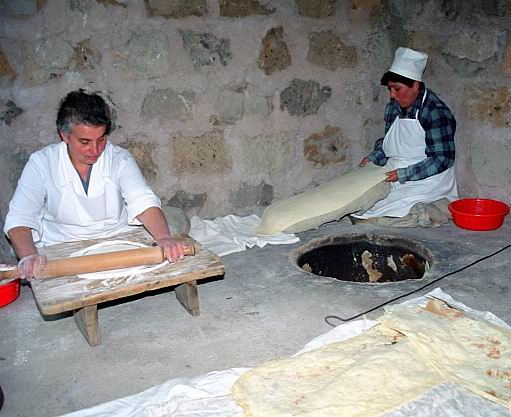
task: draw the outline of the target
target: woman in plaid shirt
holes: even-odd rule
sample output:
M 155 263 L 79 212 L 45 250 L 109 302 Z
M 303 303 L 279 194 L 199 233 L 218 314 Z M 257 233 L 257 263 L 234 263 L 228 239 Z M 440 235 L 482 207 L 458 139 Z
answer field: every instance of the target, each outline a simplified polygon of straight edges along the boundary
M 407 215 L 412 207 L 418 203 L 431 203 L 444 198 L 452 200 L 457 198 L 456 181 L 454 173 L 455 145 L 454 137 L 456 128 L 456 121 L 449 108 L 430 90 L 425 88 L 421 78 L 427 62 L 427 55 L 408 48 L 397 48 L 392 66 L 382 77 L 381 84 L 388 87 L 391 100 L 385 109 L 385 137 L 377 140 L 373 152 L 361 161 L 360 166 L 364 166 L 370 162 L 389 168 L 386 181 L 391 182 L 391 191 L 385 199 L 379 201 L 369 210 L 354 217 L 365 219 L 384 216 L 391 217 L 402 217 Z

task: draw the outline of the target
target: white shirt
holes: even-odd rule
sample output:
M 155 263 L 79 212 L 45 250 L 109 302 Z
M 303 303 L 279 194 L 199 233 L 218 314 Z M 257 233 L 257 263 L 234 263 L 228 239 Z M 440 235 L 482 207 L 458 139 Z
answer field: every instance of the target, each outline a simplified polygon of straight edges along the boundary
M 128 151 L 108 142 L 103 153 L 92 168 L 87 195 L 85 192 L 81 180 L 69 157 L 66 144 L 63 142 L 50 145 L 32 154 L 24 169 L 13 197 L 9 205 L 9 211 L 5 220 L 4 231 L 7 235 L 10 229 L 21 226 L 31 228 L 37 247 L 70 241 L 91 239 L 111 236 L 131 229 L 130 225 L 141 225 L 136 217 L 150 207 L 160 207 L 160 200 L 148 186 L 135 160 Z

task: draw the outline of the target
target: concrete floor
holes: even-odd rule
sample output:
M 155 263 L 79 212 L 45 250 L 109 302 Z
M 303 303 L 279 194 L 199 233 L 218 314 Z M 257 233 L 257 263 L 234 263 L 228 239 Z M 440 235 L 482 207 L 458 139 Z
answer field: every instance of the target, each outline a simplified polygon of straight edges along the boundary
M 25 285 L 18 300 L 0 310 L 0 382 L 5 394 L 5 403 L 0 415 L 30 417 L 59 415 L 136 393 L 175 377 L 200 375 L 210 371 L 236 367 L 254 366 L 264 361 L 294 353 L 312 338 L 331 329 L 324 321 L 325 314 L 350 316 L 393 297 L 415 289 L 437 277 L 466 265 L 511 243 L 511 227 L 508 222 L 499 230 L 488 232 L 473 232 L 460 229 L 451 223 L 436 229 L 391 229 L 359 224 L 355 226 L 345 223 L 330 223 L 317 230 L 300 234 L 301 242 L 291 245 L 256 248 L 223 257 L 226 272 L 224 278 L 200 283 L 199 288 L 201 316 L 193 318 L 184 311 L 171 291 L 156 292 L 103 306 L 98 312 L 103 344 L 93 348 L 86 343 L 71 317 L 43 319 L 36 307 L 30 288 Z M 288 261 L 288 252 L 312 239 L 331 234 L 353 234 L 369 233 L 399 236 L 422 242 L 434 254 L 434 265 L 421 281 L 370 286 L 317 277 L 304 272 Z M 475 309 L 491 311 L 511 324 L 511 277 L 510 266 L 511 248 L 500 254 L 424 290 L 415 297 L 439 286 L 454 298 Z M 368 316 L 381 314 L 381 310 Z

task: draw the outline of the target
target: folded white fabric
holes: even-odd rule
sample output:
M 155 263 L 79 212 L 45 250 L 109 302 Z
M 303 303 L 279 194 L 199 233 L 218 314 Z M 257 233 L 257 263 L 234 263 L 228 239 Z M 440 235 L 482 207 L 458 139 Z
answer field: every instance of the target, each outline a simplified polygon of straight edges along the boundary
M 291 244 L 301 240 L 293 234 L 285 233 L 277 233 L 273 235 L 257 235 L 256 230 L 262 220 L 257 215 L 253 214 L 245 217 L 230 215 L 219 217 L 213 220 L 204 220 L 196 216 L 192 216 L 191 223 L 190 236 L 217 255 L 221 256 L 236 252 L 243 251 L 248 247 L 258 246 L 263 247 L 267 244 Z

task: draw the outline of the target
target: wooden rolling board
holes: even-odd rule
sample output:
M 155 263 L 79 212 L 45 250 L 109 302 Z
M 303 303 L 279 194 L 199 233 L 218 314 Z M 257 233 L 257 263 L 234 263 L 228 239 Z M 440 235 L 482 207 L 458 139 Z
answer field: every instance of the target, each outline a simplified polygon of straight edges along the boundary
M 218 256 L 202 246 L 187 235 L 183 235 L 179 237 L 186 241 L 193 242 L 196 248 L 196 254 L 192 256 L 187 256 L 184 260 L 174 264 L 169 264 L 154 271 L 128 277 L 104 279 L 105 280 L 79 278 L 75 276 L 36 280 L 31 281 L 32 290 L 37 304 L 43 315 L 51 315 L 95 305 L 108 301 L 156 289 L 193 282 L 204 278 L 222 275 L 224 271 L 224 267 Z M 149 234 L 143 227 L 139 227 L 136 231 L 120 234 L 113 237 L 91 240 L 65 243 L 41 248 L 39 251 L 50 259 L 55 259 L 67 257 L 72 253 L 100 242 L 111 240 L 127 240 L 151 245 L 153 240 Z M 182 302 L 177 290 L 178 299 Z M 180 292 L 188 290 L 181 288 Z

